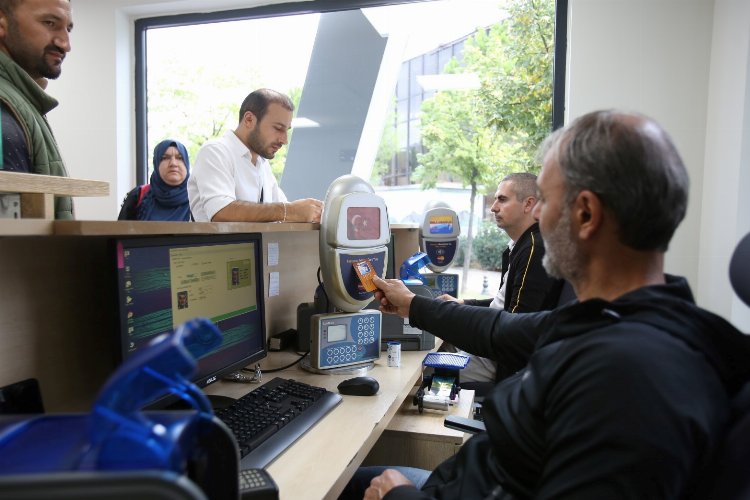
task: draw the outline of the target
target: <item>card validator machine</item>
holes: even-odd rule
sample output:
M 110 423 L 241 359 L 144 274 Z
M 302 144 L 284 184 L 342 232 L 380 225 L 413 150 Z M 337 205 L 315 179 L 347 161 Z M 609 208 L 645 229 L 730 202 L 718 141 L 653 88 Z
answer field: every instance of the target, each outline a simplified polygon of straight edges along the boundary
M 312 316 L 312 331 L 311 366 L 320 369 L 338 368 L 362 363 L 378 359 L 380 354 L 381 314 L 378 310 L 366 309 L 355 313 L 339 313 L 317 314 Z
M 427 267 L 434 272 L 421 274 L 426 285 L 441 294 L 446 293 L 456 297 L 458 293 L 458 274 L 443 274 L 452 264 L 457 253 L 460 225 L 458 217 L 455 211 L 447 207 L 436 207 L 426 211 L 420 230 L 420 249 L 430 258 Z
M 313 368 L 326 369 L 370 362 L 380 357 L 381 331 L 382 316 L 379 310 L 365 308 L 373 299 L 374 286 L 371 282 L 373 274 L 383 278 L 386 271 L 390 233 L 387 210 L 384 200 L 375 194 L 371 185 L 357 176 L 345 175 L 335 180 L 328 189 L 320 228 L 319 249 L 323 287 L 328 300 L 339 312 L 312 315 L 310 320 L 311 354 L 310 361 Z

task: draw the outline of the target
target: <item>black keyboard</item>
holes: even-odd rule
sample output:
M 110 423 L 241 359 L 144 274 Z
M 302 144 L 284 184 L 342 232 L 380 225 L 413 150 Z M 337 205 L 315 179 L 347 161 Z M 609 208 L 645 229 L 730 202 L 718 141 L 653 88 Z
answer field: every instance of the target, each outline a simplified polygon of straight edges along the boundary
M 228 406 L 215 411 L 216 415 L 231 429 L 239 444 L 241 460 L 240 465 L 241 469 L 265 467 L 316 423 L 341 401 L 341 396 L 328 390 L 289 379 L 274 378 L 240 398 Z

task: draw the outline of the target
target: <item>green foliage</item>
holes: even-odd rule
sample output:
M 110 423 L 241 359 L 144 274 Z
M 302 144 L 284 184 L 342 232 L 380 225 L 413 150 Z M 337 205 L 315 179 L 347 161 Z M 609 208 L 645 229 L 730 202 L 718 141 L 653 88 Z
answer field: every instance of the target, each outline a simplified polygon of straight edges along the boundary
M 148 141 L 150 149 L 165 138 L 170 137 L 183 142 L 188 150 L 189 157 L 193 162 L 199 149 L 206 141 L 219 137 L 236 126 L 241 102 L 250 90 L 264 86 L 261 79 L 251 73 L 248 78 L 243 73 L 243 79 L 227 74 L 218 74 L 205 67 L 185 67 L 176 59 L 168 59 L 149 66 L 149 112 Z M 270 162 L 275 177 L 279 180 L 284 169 L 288 147 L 281 148 Z M 286 91 L 297 109 L 302 91 L 301 87 Z M 289 132 L 290 143 L 293 130 Z M 149 169 L 151 164 L 149 156 Z
M 500 179 L 509 172 L 524 171 L 538 172 L 539 168 L 535 157 L 537 148 L 551 128 L 554 15 L 554 0 L 510 0 L 508 4 L 508 18 L 486 30 L 480 30 L 465 44 L 463 62 L 451 61 L 446 67 L 446 73 L 472 73 L 478 75 L 480 83 L 479 90 L 442 91 L 422 104 L 422 138 L 426 152 L 418 156 L 419 162 L 414 178 L 426 188 L 434 187 L 439 175 L 446 173 L 465 185 L 475 185 L 485 194 L 492 192 Z
M 370 180 L 371 184 L 376 185 L 380 183 L 384 174 L 388 172 L 392 158 L 398 152 L 397 130 L 394 125 L 395 121 L 395 96 L 392 101 L 388 115 L 385 121 L 384 129 L 381 138 L 371 174 Z
M 288 151 L 288 147 L 282 147 L 269 162 L 271 167 L 272 172 L 277 181 L 280 182 L 285 166 Z M 297 112 L 302 93 L 302 89 L 298 87 L 289 90 L 287 94 L 294 104 L 295 110 L 295 114 Z M 293 127 L 288 133 L 288 142 L 291 143 L 294 130 Z
M 555 15 L 555 0 L 512 0 L 508 5 L 508 19 L 492 27 L 488 32 L 480 31 L 465 48 L 466 71 L 473 71 L 480 74 L 481 87 L 480 91 L 484 114 L 487 118 L 487 124 L 503 134 L 505 141 L 513 148 L 505 163 L 513 171 L 527 171 L 538 172 L 539 166 L 535 157 L 539 145 L 551 130 Z
M 250 81 L 240 81 L 237 77 L 213 74 L 204 67 L 186 68 L 175 59 L 168 59 L 157 64 L 149 65 L 148 101 L 149 105 L 148 143 L 150 150 L 163 139 L 170 137 L 185 143 L 190 159 L 194 160 L 198 150 L 203 143 L 224 133 L 228 123 L 235 123 L 241 102 L 236 102 L 237 89 L 246 88 L 254 80 L 251 75 Z M 149 156 L 149 169 L 151 164 Z
M 419 165 L 415 172 L 415 179 L 426 189 L 434 187 L 438 179 L 449 177 L 471 187 L 472 210 L 476 192 L 491 194 L 498 183 L 507 173 L 520 171 L 539 172 L 536 150 L 551 129 L 554 40 L 554 0 L 507 0 L 507 18 L 485 30 L 480 30 L 464 44 L 463 62 L 453 60 L 447 65 L 444 72 L 477 74 L 481 86 L 478 90 L 441 91 L 422 103 L 422 137 L 425 153 L 418 155 Z M 494 247 L 489 238 L 487 244 L 478 240 L 474 249 L 473 227 L 470 220 L 464 250 L 470 255 L 484 255 L 481 259 L 494 269 Z M 464 258 L 464 267 L 469 268 L 469 258 Z
M 486 126 L 486 122 L 479 111 L 481 107 L 478 92 L 468 91 L 442 91 L 422 104 L 421 134 L 426 153 L 416 155 L 419 163 L 414 173 L 415 179 L 426 189 L 434 187 L 440 176 L 446 174 L 466 185 L 481 186 L 492 182 L 495 177 L 494 167 L 498 159 L 497 154 L 496 135 L 494 131 Z
M 498 228 L 494 222 L 487 220 L 483 220 L 478 233 L 473 237 L 472 250 L 473 259 L 478 262 L 479 266 L 483 269 L 494 271 L 501 271 L 501 265 L 502 253 L 507 247 L 510 239 L 506 233 Z M 464 248 L 466 244 L 466 236 L 461 236 L 459 240 L 459 247 L 456 262 L 462 262 L 464 257 Z

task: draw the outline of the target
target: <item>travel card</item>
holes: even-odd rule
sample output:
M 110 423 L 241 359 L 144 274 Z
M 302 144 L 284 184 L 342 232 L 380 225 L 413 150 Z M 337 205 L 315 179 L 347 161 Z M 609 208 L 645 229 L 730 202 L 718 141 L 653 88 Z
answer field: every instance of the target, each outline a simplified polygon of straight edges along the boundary
M 377 275 L 371 260 L 364 260 L 353 263 L 353 266 L 360 281 L 366 291 L 371 292 L 377 289 L 373 282 L 373 278 Z

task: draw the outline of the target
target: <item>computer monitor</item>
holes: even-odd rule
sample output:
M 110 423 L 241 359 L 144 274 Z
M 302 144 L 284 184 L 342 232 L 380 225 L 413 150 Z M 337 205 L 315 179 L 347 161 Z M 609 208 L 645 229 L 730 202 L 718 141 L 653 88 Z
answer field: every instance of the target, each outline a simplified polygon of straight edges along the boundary
M 175 327 L 195 317 L 207 317 L 219 328 L 224 337 L 219 348 L 199 358 L 197 372 L 192 381 L 199 387 L 203 387 L 226 375 L 263 358 L 267 355 L 264 316 L 264 295 L 261 253 L 261 234 L 181 235 L 162 237 L 122 237 L 114 240 L 113 265 L 116 269 L 117 283 L 118 353 L 120 361 L 145 345 L 158 335 L 172 331 Z

